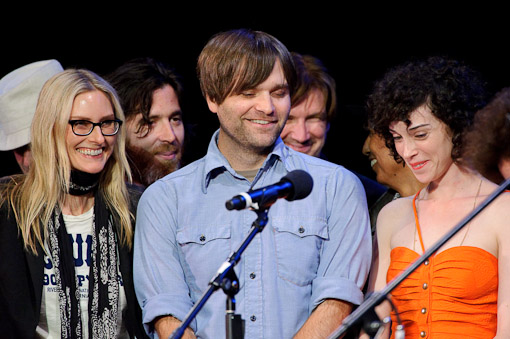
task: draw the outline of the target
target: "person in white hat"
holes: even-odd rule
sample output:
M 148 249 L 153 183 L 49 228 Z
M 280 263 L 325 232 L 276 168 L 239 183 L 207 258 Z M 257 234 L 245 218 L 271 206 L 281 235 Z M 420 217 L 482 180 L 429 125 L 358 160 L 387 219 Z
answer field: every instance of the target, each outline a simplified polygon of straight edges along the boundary
M 31 162 L 30 143 L 30 128 L 36 107 L 39 94 L 44 84 L 49 78 L 63 70 L 62 66 L 56 59 L 50 59 L 31 63 L 14 70 L 3 77 L 0 81 L 0 151 L 12 151 L 17 162 L 23 172 L 26 173 Z

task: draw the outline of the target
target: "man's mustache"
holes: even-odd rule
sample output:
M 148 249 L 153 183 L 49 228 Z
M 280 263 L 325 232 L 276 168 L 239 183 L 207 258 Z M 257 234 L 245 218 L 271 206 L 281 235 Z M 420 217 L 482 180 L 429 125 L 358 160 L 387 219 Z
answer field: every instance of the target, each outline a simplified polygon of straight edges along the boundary
M 142 148 L 136 146 L 130 145 L 127 147 L 126 151 L 128 159 L 132 172 L 133 180 L 139 182 L 145 186 L 148 186 L 158 179 L 174 171 L 180 167 L 182 148 L 171 144 L 162 144 L 150 152 Z M 174 152 L 178 154 L 173 161 L 165 162 L 161 162 L 155 158 L 155 154 L 164 152 Z
M 154 149 L 150 152 L 155 155 L 157 155 L 156 154 L 169 152 L 173 153 L 177 153 L 180 151 L 181 147 L 181 145 L 177 143 L 173 143 L 169 144 L 170 143 L 166 143 L 158 145 L 155 149 Z

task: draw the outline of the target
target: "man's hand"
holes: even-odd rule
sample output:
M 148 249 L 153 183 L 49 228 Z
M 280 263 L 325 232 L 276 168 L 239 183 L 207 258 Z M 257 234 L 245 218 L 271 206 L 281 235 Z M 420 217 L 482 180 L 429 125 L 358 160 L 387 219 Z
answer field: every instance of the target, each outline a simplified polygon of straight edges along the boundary
M 172 316 L 166 316 L 157 318 L 154 322 L 154 326 L 159 338 L 164 339 L 169 338 L 172 333 L 181 326 L 181 321 Z M 188 327 L 185 331 L 182 337 L 184 339 L 196 339 L 196 338 L 191 328 Z

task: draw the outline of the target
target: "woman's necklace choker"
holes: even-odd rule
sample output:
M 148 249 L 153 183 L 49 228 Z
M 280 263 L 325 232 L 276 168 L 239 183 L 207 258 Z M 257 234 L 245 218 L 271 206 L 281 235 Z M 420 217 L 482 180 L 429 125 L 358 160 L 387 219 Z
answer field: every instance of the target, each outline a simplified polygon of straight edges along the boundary
M 97 186 L 99 182 L 100 173 L 93 174 L 73 169 L 71 170 L 71 174 L 69 192 L 70 194 L 75 196 L 84 195 L 93 191 Z

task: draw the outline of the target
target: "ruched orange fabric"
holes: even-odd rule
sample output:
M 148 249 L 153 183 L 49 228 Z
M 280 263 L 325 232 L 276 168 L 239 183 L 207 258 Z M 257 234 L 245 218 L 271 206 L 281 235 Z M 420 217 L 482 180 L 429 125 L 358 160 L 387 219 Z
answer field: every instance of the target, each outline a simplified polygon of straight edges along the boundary
M 496 257 L 480 248 L 464 246 L 451 248 L 439 253 L 423 264 L 392 291 L 392 300 L 395 304 L 402 320 L 407 338 L 492 338 L 496 335 L 497 315 L 498 267 Z M 398 247 L 391 250 L 391 262 L 387 276 L 388 282 L 397 276 L 419 257 L 417 253 L 407 248 Z M 392 312 L 393 334 L 397 323 L 394 312 Z
M 392 300 L 398 311 L 405 330 L 406 338 L 492 338 L 496 335 L 497 323 L 498 262 L 494 255 L 478 247 L 464 246 L 459 246 L 447 249 L 432 256 L 421 265 L 392 291 Z M 413 262 L 418 259 L 419 254 L 409 248 L 397 247 L 391 250 L 391 260 L 387 275 L 387 282 L 391 281 L 401 273 Z M 393 333 L 397 324 L 397 319 L 394 312 L 391 313 Z M 417 231 L 421 239 L 421 231 L 417 220 Z

